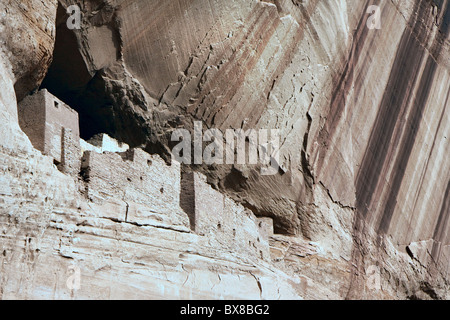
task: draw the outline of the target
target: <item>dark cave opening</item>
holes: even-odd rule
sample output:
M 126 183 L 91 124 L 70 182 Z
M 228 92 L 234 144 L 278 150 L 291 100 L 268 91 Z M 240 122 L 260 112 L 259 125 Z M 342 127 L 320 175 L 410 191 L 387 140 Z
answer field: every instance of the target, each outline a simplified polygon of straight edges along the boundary
M 68 16 L 63 6 L 59 4 L 57 13 L 56 26 L 56 41 L 54 51 L 53 60 L 46 76 L 41 85 L 41 89 L 46 89 L 55 96 L 78 112 L 79 116 L 81 138 L 87 140 L 99 133 L 106 133 L 111 136 L 117 138 L 117 133 L 114 114 L 113 103 L 111 96 L 106 91 L 106 87 L 103 79 L 98 72 L 92 75 L 89 71 L 85 62 L 80 52 L 77 38 L 74 31 L 67 28 L 66 23 Z

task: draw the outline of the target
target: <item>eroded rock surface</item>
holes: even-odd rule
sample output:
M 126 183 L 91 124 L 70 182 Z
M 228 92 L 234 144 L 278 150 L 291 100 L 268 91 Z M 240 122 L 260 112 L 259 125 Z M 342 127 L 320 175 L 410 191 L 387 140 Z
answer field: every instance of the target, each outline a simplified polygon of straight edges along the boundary
M 28 11 L 14 2 L 2 11 L 2 80 L 0 108 L 2 119 L 2 187 L 0 191 L 2 238 L 1 297 L 84 298 L 144 297 L 149 298 L 249 297 L 262 298 L 449 298 L 449 177 L 449 94 L 450 90 L 449 1 L 381 1 L 381 29 L 368 29 L 370 1 L 244 1 L 198 0 L 190 2 L 182 1 L 115 0 L 81 1 L 61 0 L 56 15 L 56 1 L 43 1 Z M 207 128 L 280 129 L 282 139 L 281 160 L 284 170 L 273 176 L 261 176 L 258 170 L 244 166 L 215 166 L 183 167 L 179 179 L 193 175 L 192 168 L 205 174 L 212 187 L 209 191 L 241 208 L 232 211 L 273 219 L 275 235 L 268 235 L 269 255 L 238 250 L 234 252 L 230 235 L 234 228 L 215 221 L 209 234 L 193 229 L 189 209 L 207 207 L 211 197 L 188 199 L 177 206 L 166 206 L 175 195 L 172 188 L 159 187 L 171 193 L 153 201 L 153 213 L 135 199 L 135 182 L 108 186 L 108 172 L 92 172 L 92 189 L 85 189 L 86 171 L 78 179 L 61 174 L 48 158 L 35 151 L 18 126 L 16 96 L 19 100 L 38 86 L 47 69 L 55 35 L 56 39 L 53 61 L 43 86 L 79 112 L 82 138 L 105 132 L 133 147 L 140 147 L 170 162 L 171 134 L 175 128 L 193 129 L 193 120 L 202 120 Z M 67 30 L 65 8 L 74 3 L 81 5 L 83 14 L 81 30 Z M 80 290 L 67 291 L 68 266 L 79 266 L 84 284 Z M 35 43 L 42 43 L 24 51 L 22 42 L 12 41 L 15 27 Z M 14 14 L 31 25 L 29 30 L 7 23 Z M 122 168 L 120 156 L 111 154 L 107 161 Z M 135 211 L 138 222 L 119 217 Z M 31 55 L 10 55 L 21 50 Z M 130 283 L 137 285 L 139 290 L 130 290 Z M 165 165 L 158 157 L 159 169 Z M 122 197 L 119 202 L 107 199 Z M 218 207 L 210 209 L 217 215 Z
M 55 18 L 57 6 L 57 0 L 50 1 L 30 0 L 20 1 L 4 0 L 0 5 L 0 31 L 2 35 L 1 40 L 0 48 L 3 60 L 7 62 L 10 69 L 15 80 L 15 87 L 18 98 L 21 99 L 31 91 L 40 85 L 46 74 L 52 59 L 53 52 L 56 33 L 55 22 Z

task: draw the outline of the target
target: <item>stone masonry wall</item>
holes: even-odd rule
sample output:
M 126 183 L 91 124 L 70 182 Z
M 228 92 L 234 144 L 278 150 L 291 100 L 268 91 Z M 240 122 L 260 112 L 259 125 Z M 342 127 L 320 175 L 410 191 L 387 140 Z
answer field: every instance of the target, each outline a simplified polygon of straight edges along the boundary
M 62 142 L 63 128 L 67 128 L 72 130 L 73 136 L 79 139 L 79 121 L 77 112 L 49 93 L 47 90 L 43 89 L 35 94 L 26 97 L 19 105 L 19 122 L 23 130 L 29 137 L 35 148 L 52 157 L 59 163 L 62 161 Z
M 45 137 L 46 125 L 45 100 L 45 96 L 42 94 L 38 95 L 30 95 L 25 98 L 18 106 L 18 118 L 20 127 L 24 133 L 26 133 L 32 144 L 35 148 L 43 152 L 45 151 Z
M 86 196 L 106 213 L 106 217 L 116 221 L 120 221 L 142 225 L 156 225 L 187 232 L 192 229 L 198 235 L 208 237 L 213 245 L 225 246 L 228 250 L 241 253 L 247 256 L 265 260 L 270 260 L 268 240 L 271 226 L 267 220 L 258 220 L 251 211 L 238 204 L 207 184 L 205 176 L 197 173 L 186 175 L 181 180 L 180 167 L 179 163 L 174 163 L 170 166 L 166 165 L 161 158 L 150 155 L 139 149 L 133 149 L 123 153 L 106 153 L 101 154 L 89 151 L 85 152 L 82 162 L 83 177 L 86 184 Z M 182 205 L 181 194 L 184 200 L 193 204 L 185 213 L 186 207 Z
M 79 136 L 75 135 L 72 129 L 62 128 L 62 138 L 61 159 L 61 163 L 58 167 L 60 171 L 71 176 L 77 177 L 80 173 L 81 165 L 81 151 L 80 140 Z
M 109 206 L 115 209 L 107 210 L 110 218 L 119 221 L 135 222 L 142 225 L 151 224 L 170 226 L 174 228 L 180 228 L 185 231 L 190 231 L 188 217 L 179 206 L 180 188 L 180 167 L 176 163 L 168 167 L 161 158 L 150 155 L 139 149 L 135 149 L 122 153 L 105 152 L 101 154 L 93 151 L 86 151 L 82 160 L 82 173 L 86 186 L 86 196 L 96 205 L 102 207 Z
M 230 251 L 234 251 L 249 256 L 257 257 L 264 260 L 270 260 L 268 240 L 270 235 L 273 235 L 273 223 L 271 219 L 267 218 L 258 219 L 252 212 L 220 192 L 212 188 L 207 182 L 205 176 L 199 173 L 189 173 L 183 175 L 182 184 L 183 203 L 189 212 L 192 228 L 198 235 L 210 237 L 214 243 L 222 246 L 226 246 Z

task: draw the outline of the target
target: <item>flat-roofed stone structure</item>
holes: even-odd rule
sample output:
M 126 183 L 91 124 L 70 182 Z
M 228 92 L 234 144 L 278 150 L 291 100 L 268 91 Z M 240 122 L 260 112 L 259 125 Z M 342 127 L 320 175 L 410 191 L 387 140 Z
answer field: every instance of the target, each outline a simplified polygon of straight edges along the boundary
M 45 155 L 51 156 L 58 165 L 64 160 L 63 152 L 64 128 L 70 130 L 71 140 L 79 143 L 80 134 L 78 113 L 50 93 L 45 89 L 28 96 L 18 104 L 19 125 L 27 135 L 34 147 L 40 151 Z

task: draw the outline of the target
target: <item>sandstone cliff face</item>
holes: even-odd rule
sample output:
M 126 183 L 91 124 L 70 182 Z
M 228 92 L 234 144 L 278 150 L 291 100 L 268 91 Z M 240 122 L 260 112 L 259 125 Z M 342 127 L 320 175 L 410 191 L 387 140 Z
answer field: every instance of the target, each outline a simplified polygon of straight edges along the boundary
M 450 90 L 449 1 L 385 1 L 379 4 L 369 1 L 222 1 L 217 0 L 175 1 L 60 1 L 57 15 L 55 1 L 40 1 L 27 11 L 16 3 L 2 8 L 2 65 L 1 115 L 3 120 L 2 167 L 3 189 L 0 193 L 3 254 L 0 291 L 4 298 L 63 297 L 114 298 L 121 297 L 168 298 L 222 297 L 290 298 L 449 298 L 450 225 L 449 220 L 449 94 Z M 193 120 L 201 120 L 208 128 L 280 129 L 282 139 L 281 160 L 284 170 L 273 176 L 261 176 L 255 168 L 242 166 L 201 166 L 194 169 L 206 173 L 209 183 L 257 215 L 273 218 L 275 235 L 269 237 L 270 260 L 230 252 L 229 238 L 223 238 L 216 232 L 205 236 L 193 231 L 130 223 L 109 217 L 87 196 L 79 181 L 59 173 L 49 159 L 36 152 L 18 126 L 16 100 L 38 86 L 48 68 L 55 35 L 56 39 L 53 61 L 43 85 L 80 112 L 82 135 L 87 138 L 104 131 L 135 147 L 139 146 L 168 160 L 171 146 L 170 135 L 175 128 L 193 129 Z M 83 16 L 81 30 L 67 30 L 65 8 L 74 3 L 81 5 Z M 80 290 L 66 291 L 67 268 L 78 266 L 85 280 Z M 368 29 L 369 5 L 380 5 L 381 29 Z M 27 30 L 18 25 L 22 20 L 31 25 Z M 374 276 L 380 282 L 377 288 L 370 283 Z M 136 284 L 139 290 L 131 292 L 129 284 Z
M 45 1 L 31 0 L 21 1 L 19 4 L 14 1 L 6 0 L 0 4 L 0 30 L 2 34 L 1 45 L 2 60 L 6 62 L 12 73 L 15 80 L 15 87 L 17 96 L 21 99 L 40 84 L 44 78 L 51 62 L 53 51 L 56 32 L 55 25 L 55 18 L 57 5 L 57 1 Z
M 46 75 L 53 53 L 56 30 L 54 21 L 57 7 L 57 1 L 35 1 L 31 0 L 22 2 L 4 1 L 0 2 L 0 30 L 1 34 L 0 45 L 0 68 L 1 72 L 0 85 L 0 119 L 2 123 L 0 130 L 2 138 L 2 146 L 14 149 L 18 144 L 23 147 L 28 143 L 22 139 L 19 144 L 14 138 L 20 131 L 18 124 L 16 96 L 21 99 L 40 84 Z

